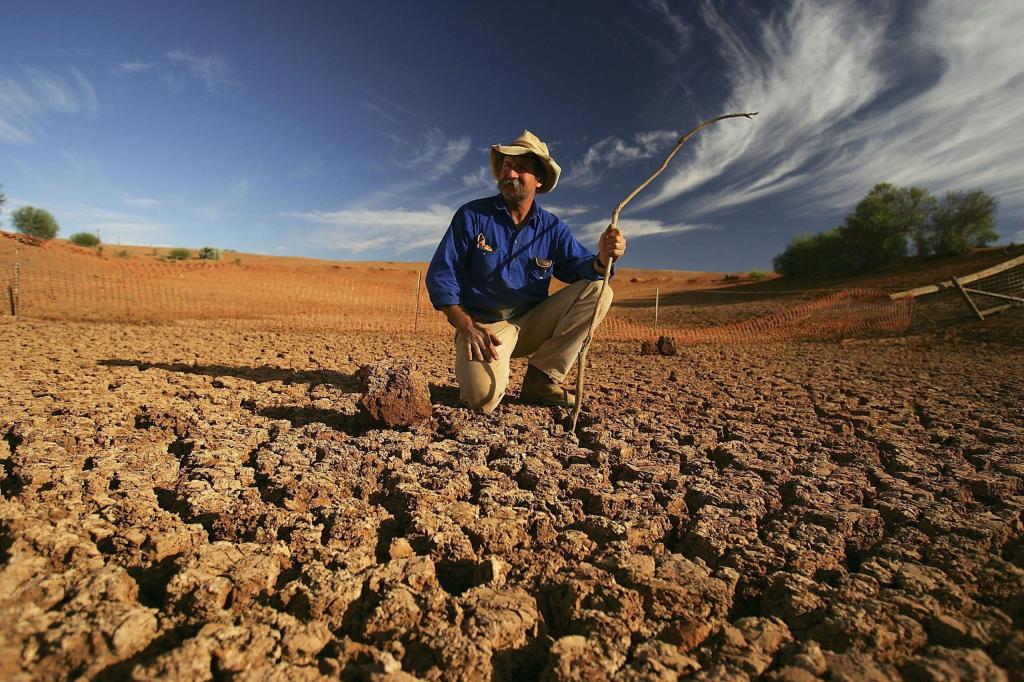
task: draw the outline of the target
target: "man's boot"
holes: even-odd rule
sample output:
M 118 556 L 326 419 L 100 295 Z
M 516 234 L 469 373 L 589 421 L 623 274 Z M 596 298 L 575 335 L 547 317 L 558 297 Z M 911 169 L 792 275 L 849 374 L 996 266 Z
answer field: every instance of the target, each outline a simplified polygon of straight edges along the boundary
M 575 407 L 575 396 L 564 389 L 544 372 L 529 364 L 520 393 L 521 402 L 550 406 L 567 407 Z

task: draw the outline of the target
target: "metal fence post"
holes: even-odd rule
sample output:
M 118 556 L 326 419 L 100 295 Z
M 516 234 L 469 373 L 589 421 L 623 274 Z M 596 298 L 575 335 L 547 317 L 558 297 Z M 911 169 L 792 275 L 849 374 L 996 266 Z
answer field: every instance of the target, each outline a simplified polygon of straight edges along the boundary
M 418 321 L 420 314 L 420 301 L 421 279 L 421 269 L 417 269 L 416 290 L 416 297 L 414 321 L 414 333 L 418 333 Z
M 655 306 L 654 317 L 654 330 L 657 331 L 659 322 L 659 308 L 660 288 L 656 288 Z

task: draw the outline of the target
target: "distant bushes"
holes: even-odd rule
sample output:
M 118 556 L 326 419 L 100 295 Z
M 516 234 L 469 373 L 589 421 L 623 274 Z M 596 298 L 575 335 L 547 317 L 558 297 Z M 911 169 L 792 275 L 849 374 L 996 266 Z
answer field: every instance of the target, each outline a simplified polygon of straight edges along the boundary
M 178 247 L 169 250 L 166 257 L 170 260 L 187 260 L 192 257 L 192 253 L 190 249 Z
M 198 256 L 201 260 L 220 260 L 221 256 L 221 252 L 219 249 L 211 247 L 204 247 L 200 249 Z
M 794 237 L 785 251 L 773 259 L 774 270 L 789 277 L 815 277 L 857 274 L 878 271 L 892 266 L 908 256 L 912 242 L 917 254 L 925 257 L 959 255 L 976 246 L 983 246 L 999 238 L 994 228 L 998 200 L 979 190 L 968 192 L 949 192 L 940 201 L 920 187 L 900 188 L 887 182 L 875 186 L 858 204 L 842 225 L 821 233 Z
M 11 213 L 12 224 L 21 233 L 44 240 L 54 239 L 59 230 L 59 226 L 53 215 L 44 209 L 26 205 L 16 210 Z
M 70 242 L 78 246 L 90 248 L 100 246 L 100 239 L 96 234 L 89 232 L 78 232 L 69 237 Z

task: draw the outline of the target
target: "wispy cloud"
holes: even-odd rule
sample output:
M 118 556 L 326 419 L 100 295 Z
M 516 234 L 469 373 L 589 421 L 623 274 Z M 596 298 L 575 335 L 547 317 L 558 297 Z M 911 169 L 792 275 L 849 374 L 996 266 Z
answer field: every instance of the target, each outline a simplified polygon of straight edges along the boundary
M 389 136 L 394 143 L 394 160 L 397 165 L 408 170 L 430 168 L 434 174 L 448 174 L 465 157 L 470 148 L 470 136 L 447 137 L 438 127 L 431 127 L 426 130 L 417 141 L 409 141 L 393 135 Z
M 658 154 L 666 154 L 678 137 L 678 133 L 671 131 L 650 131 L 635 134 L 630 142 L 614 136 L 604 138 L 589 148 L 580 161 L 572 164 L 562 183 L 567 186 L 590 187 L 600 184 L 607 171 L 635 161 L 652 157 Z
M 562 219 L 573 218 L 590 213 L 594 210 L 594 206 L 586 206 L 582 205 L 572 206 L 566 206 L 550 205 L 543 202 L 543 207 L 548 211 Z
M 693 29 L 680 17 L 672 12 L 667 0 L 648 0 L 648 5 L 663 21 L 672 33 L 675 43 L 675 47 L 678 54 L 681 54 L 690 47 Z
M 714 229 L 712 225 L 702 224 L 678 223 L 667 223 L 661 220 L 645 219 L 619 219 L 618 226 L 628 239 L 655 235 L 678 234 L 697 230 Z M 579 229 L 579 235 L 582 241 L 596 244 L 600 235 L 609 226 L 610 218 L 588 222 Z
M 120 63 L 114 69 L 115 73 L 136 73 L 150 70 L 159 66 L 159 62 L 154 61 L 148 62 L 140 60 L 134 60 Z
M 27 143 L 32 141 L 42 128 L 42 119 L 49 114 L 90 114 L 99 110 L 99 100 L 93 83 L 77 68 L 71 67 L 70 78 L 48 71 L 32 68 L 24 68 L 22 78 L 0 75 L 0 140 L 12 143 Z
M 850 4 L 796 0 L 784 13 L 764 20 L 756 40 L 746 38 L 708 3 L 701 10 L 707 24 L 720 40 L 722 53 L 728 63 L 732 94 L 722 110 L 762 112 L 754 121 L 727 121 L 703 132 L 689 151 L 689 161 L 668 172 L 641 209 L 685 197 L 689 216 L 705 214 L 766 197 L 782 197 L 809 210 L 849 208 L 878 181 L 923 185 L 935 192 L 953 188 L 981 187 L 1001 196 L 1003 211 L 1024 213 L 1024 136 L 1020 135 L 1024 117 L 1024 6 L 1010 0 L 994 0 L 982 6 L 950 0 L 932 0 L 907 24 L 897 24 L 896 16 Z M 703 191 L 698 199 L 689 194 L 699 187 Z
M 463 176 L 462 180 L 464 189 L 474 189 L 491 188 L 495 185 L 495 180 L 488 166 L 481 166 L 476 172 Z
M 225 57 L 217 53 L 198 54 L 190 48 L 185 47 L 166 52 L 165 56 L 174 68 L 168 76 L 168 84 L 173 88 L 180 90 L 184 87 L 183 79 L 187 77 L 200 82 L 207 91 L 217 95 L 234 94 L 244 90 L 244 85 L 237 77 L 234 69 Z
M 123 199 L 123 203 L 133 207 L 146 209 L 158 207 L 161 203 L 159 200 L 147 197 L 132 197 Z
M 359 209 L 328 212 L 316 211 L 282 213 L 285 217 L 320 226 L 312 232 L 304 231 L 302 239 L 311 245 L 335 251 L 356 255 L 372 249 L 392 250 L 398 253 L 436 245 L 451 221 L 453 209 L 442 205 L 431 205 L 425 210 L 408 210 L 401 208 L 390 210 L 375 210 Z

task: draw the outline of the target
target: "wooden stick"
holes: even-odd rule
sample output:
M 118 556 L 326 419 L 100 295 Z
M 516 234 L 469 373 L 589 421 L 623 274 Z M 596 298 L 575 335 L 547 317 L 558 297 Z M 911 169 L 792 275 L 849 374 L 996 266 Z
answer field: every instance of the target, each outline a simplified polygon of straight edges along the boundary
M 961 280 L 953 276 L 952 281 L 960 293 L 975 315 L 980 320 L 984 321 L 984 316 L 967 293 L 962 285 Z
M 612 214 L 611 223 L 605 232 L 617 229 L 618 218 L 621 211 L 632 199 L 666 169 L 671 160 L 686 142 L 703 128 L 728 118 L 744 117 L 750 119 L 760 112 L 750 112 L 722 115 L 705 121 L 682 136 L 666 157 L 657 170 L 617 205 Z M 600 308 L 600 304 L 611 270 L 614 259 L 610 257 L 604 267 L 602 283 L 595 304 L 587 337 L 582 345 L 577 358 L 577 375 L 575 404 L 570 432 L 574 435 L 582 406 L 584 375 L 588 350 L 591 342 Z
M 962 287 L 965 291 L 979 295 L 1002 299 L 1024 303 L 1024 298 L 1003 294 L 995 293 L 966 287 Z
M 1018 265 L 1024 264 L 1024 255 L 1022 255 L 988 268 L 959 278 L 960 284 L 967 284 L 1013 268 Z M 905 291 L 895 293 L 890 295 L 890 300 L 897 300 L 908 297 L 916 297 L 937 292 L 944 288 L 950 288 L 955 286 L 953 280 L 947 280 L 934 285 L 928 285 Z

